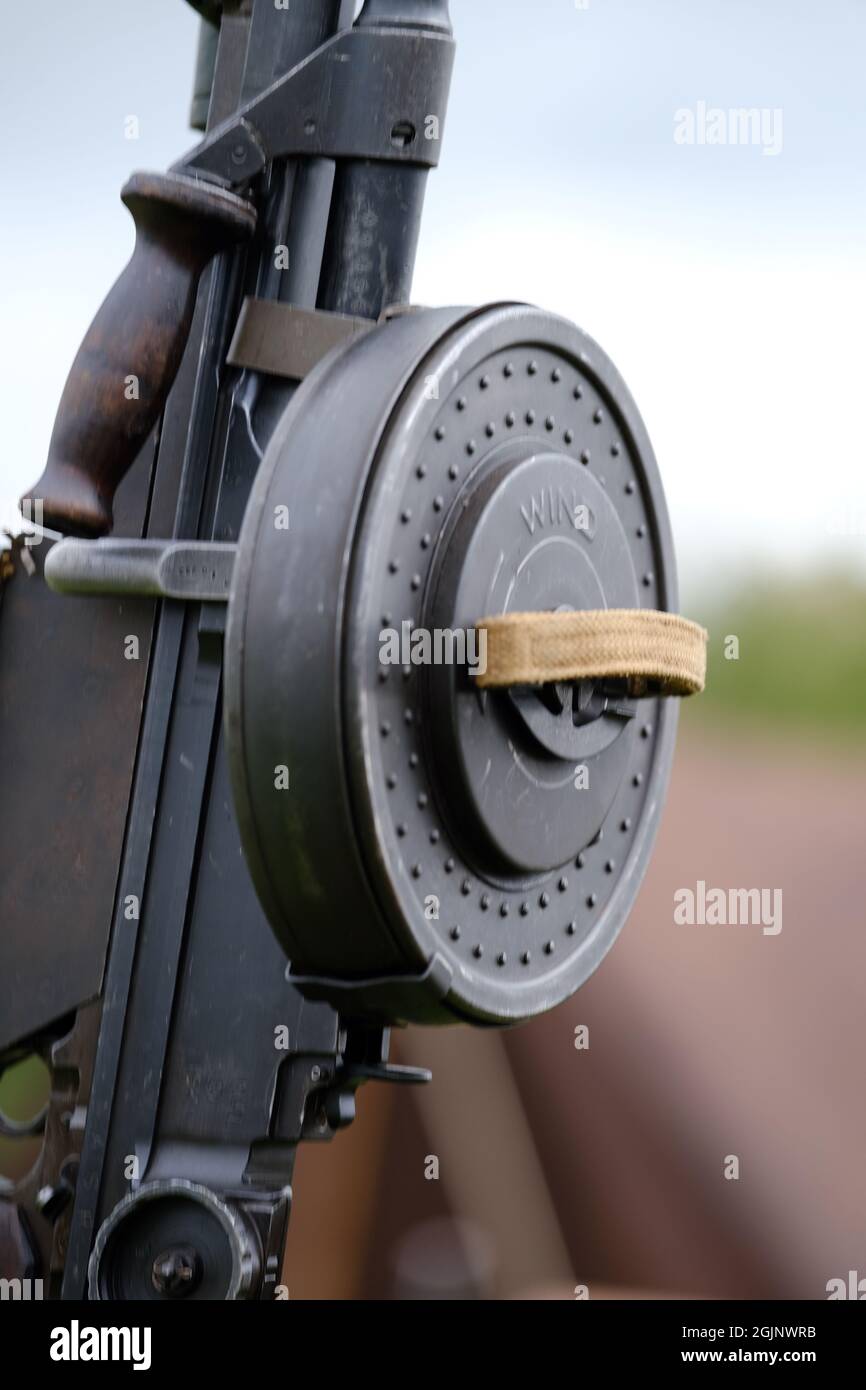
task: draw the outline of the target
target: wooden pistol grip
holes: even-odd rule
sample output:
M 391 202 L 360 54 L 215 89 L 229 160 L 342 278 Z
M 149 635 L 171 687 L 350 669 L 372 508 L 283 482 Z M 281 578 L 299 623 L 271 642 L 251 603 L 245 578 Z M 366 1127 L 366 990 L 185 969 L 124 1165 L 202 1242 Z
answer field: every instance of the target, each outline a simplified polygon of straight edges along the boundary
M 257 218 L 254 206 L 246 200 L 222 188 L 180 174 L 133 174 L 120 195 L 136 223 L 135 252 L 99 309 L 77 353 L 59 404 L 44 474 L 21 501 L 33 517 L 41 504 L 43 525 L 59 532 L 98 537 L 111 529 L 113 495 L 159 418 L 177 373 L 190 330 L 199 278 L 215 254 L 251 235 Z

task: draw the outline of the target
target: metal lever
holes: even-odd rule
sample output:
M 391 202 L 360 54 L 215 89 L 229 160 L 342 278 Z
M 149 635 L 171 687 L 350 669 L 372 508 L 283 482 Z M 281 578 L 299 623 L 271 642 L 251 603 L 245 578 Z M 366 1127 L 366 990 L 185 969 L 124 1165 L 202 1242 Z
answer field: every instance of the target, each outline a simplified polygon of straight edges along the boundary
M 96 541 L 66 539 L 53 546 L 46 556 L 44 574 L 49 587 L 58 593 L 86 595 L 141 595 L 184 600 L 226 603 L 229 599 L 236 552 L 235 544 L 191 541 L 127 540 L 110 538 Z

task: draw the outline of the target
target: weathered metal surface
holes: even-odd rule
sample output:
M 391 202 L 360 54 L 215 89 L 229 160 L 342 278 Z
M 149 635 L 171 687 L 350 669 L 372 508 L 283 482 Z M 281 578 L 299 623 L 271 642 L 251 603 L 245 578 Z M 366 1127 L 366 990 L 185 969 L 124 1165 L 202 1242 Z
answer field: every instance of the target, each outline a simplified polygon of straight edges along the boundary
M 243 864 L 222 758 L 219 716 L 221 661 L 218 611 L 171 603 L 163 604 L 121 874 L 124 893 L 136 893 L 144 907 L 138 922 L 123 922 L 120 899 L 106 983 L 106 999 L 63 1289 L 66 1299 L 83 1296 L 93 1238 L 127 1191 L 124 1156 L 135 1152 L 142 1176 L 203 1182 L 216 1194 L 245 1181 L 244 1210 L 255 1220 L 268 1270 L 256 1296 L 270 1297 L 283 1241 L 295 1144 L 302 1133 L 325 1139 L 332 1131 L 326 1116 L 318 1129 L 307 1111 L 306 1093 L 322 1087 L 338 1048 L 336 1015 L 326 1005 L 312 1010 L 285 978 L 285 961 L 264 920 Z M 251 375 L 222 371 L 241 293 L 276 293 L 282 277 L 274 272 L 273 245 L 287 242 L 294 263 L 314 265 L 316 257 L 300 255 L 294 218 L 301 208 L 294 168 L 271 169 L 261 185 L 261 229 L 250 256 L 217 260 L 199 297 L 200 334 L 186 399 L 173 394 L 164 420 L 158 474 L 182 462 L 177 509 L 157 497 L 150 514 L 150 536 L 229 541 L 236 535 L 260 453 L 256 437 L 266 438 L 291 389 L 283 380 L 266 383 Z M 211 114 L 237 105 L 240 86 L 255 92 L 278 60 L 292 66 L 333 28 L 340 6 L 303 1 L 287 14 L 257 0 L 250 29 L 223 19 Z M 282 1053 L 274 1047 L 274 1026 L 286 1025 L 292 1046 Z M 242 1059 L 236 1050 L 239 1033 L 247 1037 Z
M 201 143 L 174 166 L 178 171 L 216 178 L 237 186 L 256 177 L 271 160 L 292 156 L 382 160 L 431 167 L 438 165 L 454 52 L 451 34 L 429 30 L 359 24 L 334 36 L 213 131 Z
M 241 533 L 226 644 L 226 717 L 239 818 L 258 893 L 303 986 L 350 1009 L 412 1020 L 513 1022 L 550 1009 L 577 989 L 600 962 L 626 919 L 649 857 L 673 749 L 676 708 L 671 702 L 587 699 L 575 723 L 571 701 L 559 702 L 553 730 L 509 694 L 474 689 L 465 657 L 434 654 L 435 634 L 468 638 L 479 618 L 500 612 L 676 605 L 676 581 L 665 505 L 652 448 L 627 388 L 598 345 L 566 321 L 519 304 L 405 314 L 335 351 L 304 381 L 278 428 L 257 476 Z M 301 521 L 288 535 L 272 525 L 279 503 Z M 409 637 L 428 641 L 429 655 L 408 654 Z M 390 632 L 399 646 L 383 662 L 382 643 Z
M 98 603 L 55 595 L 42 580 L 42 569 L 52 543 L 46 540 L 28 550 L 37 570 L 31 577 L 15 558 L 15 575 L 4 584 L 0 623 L 0 764 L 3 770 L 4 819 L 0 845 L 0 1049 L 42 1028 L 100 992 L 148 665 L 154 606 L 146 599 Z M 140 534 L 150 490 L 153 450 L 149 443 L 118 494 L 118 528 L 127 534 Z M 129 637 L 137 638 L 138 658 L 126 658 Z
M 51 1089 L 43 1120 L 43 1142 L 36 1164 L 11 1190 L 11 1200 L 17 1203 L 33 1254 L 35 1270 L 43 1281 L 44 1296 L 57 1296 L 63 1271 L 92 1074 L 92 1068 L 101 1011 L 99 1002 L 80 1007 L 70 1026 L 62 1024 L 38 1040 L 38 1050 L 50 1068 Z M 0 1266 L 4 1258 L 3 1206 L 0 1202 Z
M 227 358 L 228 364 L 299 381 L 333 348 L 371 329 L 375 322 L 369 319 L 302 308 L 280 302 L 247 298 L 243 304 Z

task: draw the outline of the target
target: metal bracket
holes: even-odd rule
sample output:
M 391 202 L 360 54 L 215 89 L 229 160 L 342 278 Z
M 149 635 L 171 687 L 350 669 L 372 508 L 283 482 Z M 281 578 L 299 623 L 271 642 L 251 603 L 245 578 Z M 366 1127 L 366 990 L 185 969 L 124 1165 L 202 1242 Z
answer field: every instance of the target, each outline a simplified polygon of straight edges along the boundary
M 409 1015 L 416 1021 L 422 1016 L 426 1005 L 429 1009 L 431 1022 L 435 1021 L 435 1006 L 445 999 L 452 985 L 453 973 L 447 961 L 436 951 L 421 974 L 354 978 L 341 978 L 308 974 L 294 970 L 290 964 L 285 977 L 308 998 L 328 1002 L 344 1017 L 377 1015 L 389 1021 L 407 1015 L 407 1000 L 411 1000 L 414 1011 Z
M 368 332 L 377 325 L 374 320 L 302 308 L 276 301 L 247 298 L 243 304 L 227 356 L 227 364 L 299 381 L 328 353 L 343 342 Z
M 293 156 L 386 160 L 429 167 L 437 166 L 455 46 L 448 34 L 424 30 L 369 26 L 341 31 L 210 133 L 206 139 L 173 166 L 174 171 L 221 182 L 235 189 L 259 174 L 271 160 Z
M 402 304 L 386 306 L 378 320 L 304 308 L 283 302 L 247 297 L 243 303 L 226 359 L 228 365 L 277 376 L 299 382 L 330 352 L 344 343 L 367 333 L 380 324 L 409 313 L 418 312 L 421 306 Z
M 54 545 L 45 559 L 44 574 L 48 586 L 58 593 L 88 595 L 138 595 L 194 601 L 228 602 L 237 547 L 230 543 L 165 540 L 135 540 L 110 538 L 93 541 L 69 538 Z

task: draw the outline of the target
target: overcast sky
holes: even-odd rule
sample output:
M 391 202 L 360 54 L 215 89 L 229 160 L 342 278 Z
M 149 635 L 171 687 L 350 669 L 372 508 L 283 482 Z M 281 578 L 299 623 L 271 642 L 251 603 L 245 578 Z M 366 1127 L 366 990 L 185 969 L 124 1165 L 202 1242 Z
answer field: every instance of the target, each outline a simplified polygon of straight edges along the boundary
M 413 297 L 425 304 L 523 298 L 571 317 L 601 342 L 625 376 L 649 427 L 667 487 L 685 592 L 716 574 L 732 575 L 763 561 L 793 567 L 839 554 L 866 566 L 866 447 L 860 414 L 864 368 L 861 326 L 866 319 L 863 67 L 866 56 L 866 4 L 858 0 L 591 0 L 451 0 L 458 54 L 440 168 L 431 176 Z M 0 228 L 0 401 L 3 423 L 0 487 L 5 506 L 41 472 L 56 406 L 73 354 L 98 304 L 132 249 L 132 224 L 117 195 L 132 168 L 165 168 L 196 140 L 186 125 L 198 19 L 182 0 L 96 0 L 22 5 L 6 2 L 0 69 L 5 161 Z M 711 113 L 745 107 L 765 111 L 755 144 L 707 143 L 711 123 L 730 140 L 731 128 Z M 139 140 L 124 138 L 129 115 L 139 119 Z

